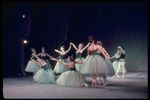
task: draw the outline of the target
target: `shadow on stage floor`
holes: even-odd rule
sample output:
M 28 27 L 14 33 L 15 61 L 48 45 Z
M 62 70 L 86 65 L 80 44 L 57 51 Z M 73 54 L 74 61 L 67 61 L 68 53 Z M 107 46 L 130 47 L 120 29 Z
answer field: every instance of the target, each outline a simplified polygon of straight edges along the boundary
M 126 73 L 125 78 L 113 78 L 110 76 L 107 77 L 108 83 L 108 85 L 107 86 L 103 86 L 103 83 L 98 84 L 97 87 L 93 87 L 91 86 L 92 82 L 92 79 L 90 75 L 85 75 L 87 82 L 89 86 L 88 88 L 84 87 L 67 87 L 59 86 L 54 83 L 50 84 L 45 84 L 34 82 L 32 76 L 16 77 L 7 78 L 3 78 L 3 97 L 7 99 L 8 98 L 93 98 L 118 98 L 140 98 L 145 99 L 143 98 L 148 98 L 148 78 L 147 73 L 143 72 L 129 72 L 131 73 Z M 56 80 L 59 76 L 60 75 L 56 75 Z M 99 77 L 96 79 L 99 80 Z

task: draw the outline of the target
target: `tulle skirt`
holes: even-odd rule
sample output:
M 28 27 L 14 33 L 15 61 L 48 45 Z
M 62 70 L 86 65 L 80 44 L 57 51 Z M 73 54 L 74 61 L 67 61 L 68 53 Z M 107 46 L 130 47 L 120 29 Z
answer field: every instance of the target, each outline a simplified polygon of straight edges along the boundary
M 109 74 L 107 75 L 111 76 L 115 75 L 115 73 L 111 60 L 105 60 L 107 67 L 109 71 Z
M 80 70 L 82 74 L 94 74 L 95 73 L 101 75 L 108 75 L 109 74 L 109 70 L 108 69 L 106 63 L 102 57 L 98 55 L 93 55 L 95 56 L 91 55 L 89 57 L 88 55 L 85 59 L 84 63 L 82 64 L 84 64 L 81 68 L 81 70 Z
M 115 73 L 117 72 L 118 66 L 119 61 L 116 60 L 112 63 Z M 123 70 L 121 66 L 119 72 L 119 73 L 123 73 Z M 125 68 L 125 72 L 127 72 L 126 67 L 124 66 Z
M 82 64 L 75 64 L 76 70 L 80 71 L 82 66 L 84 65 Z M 85 60 L 85 58 L 81 57 L 83 58 L 76 58 L 75 61 L 80 62 L 84 62 Z
M 27 64 L 26 68 L 25 69 L 26 72 L 36 72 L 40 69 L 42 68 L 37 64 L 37 63 L 32 60 L 30 60 Z
M 84 86 L 87 81 L 86 80 L 84 76 L 78 71 L 67 71 L 63 73 L 58 77 L 58 79 L 56 81 L 57 86 L 58 85 L 72 87 L 77 87 Z
M 55 66 L 54 71 L 56 73 L 62 73 L 66 71 L 69 71 L 71 69 L 67 66 L 66 66 L 63 64 L 59 62 L 57 62 Z M 59 59 L 59 60 L 64 62 L 66 63 L 70 62 L 66 59 Z
M 42 83 L 54 83 L 55 81 L 55 75 L 52 69 L 50 69 L 44 70 L 43 68 L 41 69 L 36 73 L 34 77 L 33 77 L 35 81 Z

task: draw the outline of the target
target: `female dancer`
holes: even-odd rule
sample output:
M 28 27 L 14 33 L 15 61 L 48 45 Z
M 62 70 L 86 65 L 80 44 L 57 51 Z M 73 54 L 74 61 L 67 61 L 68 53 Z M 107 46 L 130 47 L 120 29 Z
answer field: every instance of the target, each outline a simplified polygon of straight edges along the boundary
M 66 63 L 62 61 L 52 58 L 50 59 L 58 62 L 59 62 L 63 64 L 69 68 L 70 68 L 70 71 L 63 72 L 58 78 L 56 81 L 56 84 L 63 86 L 77 87 L 84 86 L 88 87 L 88 85 L 87 85 L 85 77 L 79 72 L 81 71 L 77 71 L 75 65 L 76 64 L 81 64 L 84 62 L 80 62 L 74 61 L 74 57 L 73 56 L 69 56 L 68 59 L 69 63 Z
M 40 68 L 40 67 L 37 63 L 37 58 L 32 55 L 36 55 L 37 55 L 35 49 L 31 48 L 32 54 L 31 58 L 30 59 L 30 60 L 27 64 L 26 68 L 25 69 L 26 72 L 33 72 L 33 77 L 36 73 Z
M 45 60 L 48 65 L 49 67 L 50 68 L 52 69 L 51 65 L 47 59 L 46 60 L 46 56 L 51 57 L 53 56 L 48 55 L 50 54 L 45 53 L 45 48 L 43 46 L 41 50 L 42 50 L 42 53 L 40 53 L 37 55 L 41 57 L 42 60 L 43 58 L 44 62 Z
M 91 44 L 89 42 L 83 49 L 84 44 L 82 43 L 81 42 L 78 46 L 78 49 L 73 43 L 69 43 L 75 48 L 76 52 L 76 57 L 75 61 L 80 62 L 84 62 L 85 58 L 84 58 L 81 56 L 83 51 Z M 80 71 L 80 69 L 83 64 L 76 64 L 76 66 L 75 66 L 78 71 Z
M 39 83 L 54 83 L 55 81 L 55 76 L 54 71 L 50 68 L 49 67 L 47 63 L 45 63 L 47 62 L 41 59 L 36 55 L 34 53 L 34 57 L 38 58 L 37 59 L 37 61 L 38 65 L 42 68 L 41 69 L 37 71 L 37 72 L 33 78 L 34 78 L 34 81 L 37 81 Z
M 123 74 L 122 78 L 124 78 L 125 74 L 126 71 L 127 73 L 127 71 L 125 67 L 125 52 L 123 47 L 118 46 L 118 49 L 116 54 L 112 57 L 111 58 L 111 59 L 115 57 L 116 58 L 118 59 L 113 62 L 113 66 L 115 70 L 116 73 L 115 74 L 113 77 L 120 77 L 119 74 L 119 72 L 123 72 Z M 122 66 L 122 70 L 120 69 Z
M 84 66 L 81 67 L 81 73 L 84 74 L 92 74 L 93 83 L 92 81 L 92 87 L 97 86 L 96 80 L 97 76 L 97 74 L 105 75 L 109 73 L 108 72 L 107 66 L 102 57 L 97 54 L 97 50 L 100 50 L 103 55 L 108 59 L 110 58 L 104 53 L 102 49 L 99 45 L 95 45 L 94 42 L 94 40 L 92 36 L 89 36 L 88 41 L 92 44 L 88 47 L 87 52 L 87 57 L 85 59 Z
M 59 53 L 60 55 L 60 59 L 58 60 L 68 63 L 68 60 L 65 58 L 67 53 L 69 52 L 71 48 L 71 43 L 67 51 L 64 50 L 64 46 L 61 46 L 60 50 L 62 51 L 60 51 L 56 49 L 55 48 L 55 52 Z M 66 71 L 70 70 L 68 67 L 63 64 L 59 62 L 57 62 L 54 68 L 54 72 L 57 73 L 62 73 Z
M 104 54 L 103 56 L 99 50 L 97 52 L 104 60 L 105 61 L 109 71 L 109 75 L 112 76 L 115 74 L 112 63 L 111 61 L 106 59 L 104 56 Z M 106 50 L 104 50 L 106 49 L 102 47 L 102 42 L 101 41 L 97 41 L 97 45 L 99 45 L 102 49 L 105 54 L 109 57 L 110 57 Z M 98 82 L 100 85 L 101 81 L 101 74 Z M 109 83 L 106 81 L 105 80 L 104 85 L 107 85 Z M 105 75 L 103 75 L 103 79 L 107 80 Z

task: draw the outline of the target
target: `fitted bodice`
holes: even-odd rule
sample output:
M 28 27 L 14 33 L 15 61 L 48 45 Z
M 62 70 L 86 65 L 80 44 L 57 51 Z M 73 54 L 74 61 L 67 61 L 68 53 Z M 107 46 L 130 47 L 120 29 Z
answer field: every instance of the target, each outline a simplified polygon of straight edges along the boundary
M 97 50 L 92 50 L 94 51 L 89 51 L 89 55 L 99 55 L 99 53 L 97 53 Z
M 72 68 L 69 69 L 72 71 L 76 71 L 76 67 Z
M 65 59 L 66 55 L 67 54 L 61 54 L 60 57 L 60 59 Z
M 77 54 L 76 52 L 76 58 L 81 58 L 82 57 L 82 53 L 78 52 Z

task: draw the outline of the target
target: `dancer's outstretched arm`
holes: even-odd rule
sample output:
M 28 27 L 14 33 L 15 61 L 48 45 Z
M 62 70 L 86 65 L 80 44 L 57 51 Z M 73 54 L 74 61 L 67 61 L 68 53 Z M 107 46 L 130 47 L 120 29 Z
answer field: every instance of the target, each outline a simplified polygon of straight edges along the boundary
M 62 61 L 52 58 L 49 59 L 52 60 L 53 60 L 61 63 L 65 65 L 65 66 L 69 66 L 67 65 L 69 64 Z
M 61 54 L 61 51 L 60 51 L 56 49 L 54 51 Z
M 74 50 L 78 50 L 76 46 L 71 42 L 69 43 L 76 49 Z

